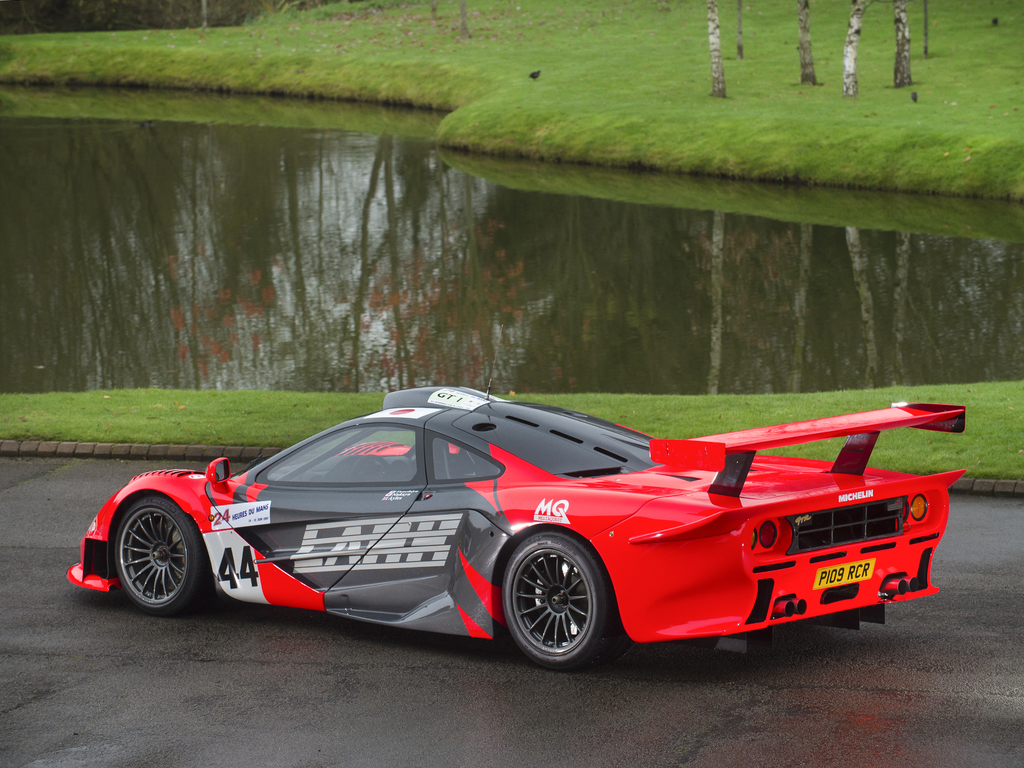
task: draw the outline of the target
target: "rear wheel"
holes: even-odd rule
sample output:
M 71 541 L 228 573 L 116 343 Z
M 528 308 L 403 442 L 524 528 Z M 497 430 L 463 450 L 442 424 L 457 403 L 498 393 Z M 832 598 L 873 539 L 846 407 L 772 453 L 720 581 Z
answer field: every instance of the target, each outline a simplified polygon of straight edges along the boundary
M 197 604 L 204 595 L 209 578 L 208 560 L 202 540 L 194 521 L 169 499 L 155 496 L 139 500 L 127 511 L 118 529 L 116 540 L 116 566 L 122 589 L 139 608 L 154 615 L 169 616 L 180 613 Z
M 594 555 L 573 539 L 560 533 L 544 532 L 530 537 L 520 544 L 513 554 L 505 573 L 503 588 L 504 608 L 509 630 L 520 649 L 533 661 L 550 669 L 569 670 L 595 666 L 614 660 L 629 649 L 631 642 L 621 630 L 610 581 L 602 565 Z

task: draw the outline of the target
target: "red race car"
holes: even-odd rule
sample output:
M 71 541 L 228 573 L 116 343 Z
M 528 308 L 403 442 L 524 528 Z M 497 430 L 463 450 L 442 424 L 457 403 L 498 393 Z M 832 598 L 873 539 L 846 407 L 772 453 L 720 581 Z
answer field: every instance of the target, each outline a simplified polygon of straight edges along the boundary
M 81 561 L 67 572 L 72 583 L 104 592 L 119 587 L 144 611 L 169 617 L 197 603 L 212 587 L 237 600 L 314 609 L 365 621 L 489 639 L 507 630 L 529 659 L 552 669 L 575 669 L 613 660 L 635 642 L 683 640 L 742 651 L 748 642 L 768 642 L 775 625 L 803 620 L 843 627 L 883 621 L 886 605 L 937 593 L 929 567 L 948 520 L 948 488 L 963 471 L 921 477 L 866 467 L 879 432 L 901 426 L 962 433 L 966 420 L 963 406 L 901 403 L 887 409 L 687 440 L 661 440 L 585 414 L 560 408 L 494 399 L 472 389 L 430 387 L 390 393 L 380 411 L 339 425 L 231 476 L 227 458 L 215 459 L 204 473 L 169 469 L 141 473 L 104 505 L 81 541 Z M 834 463 L 756 454 L 759 450 L 842 436 L 847 438 Z

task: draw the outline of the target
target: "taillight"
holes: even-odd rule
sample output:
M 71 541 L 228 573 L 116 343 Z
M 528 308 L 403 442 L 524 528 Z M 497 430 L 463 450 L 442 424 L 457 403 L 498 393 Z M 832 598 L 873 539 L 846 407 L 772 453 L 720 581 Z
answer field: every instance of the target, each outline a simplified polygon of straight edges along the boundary
M 927 512 L 927 502 L 924 496 L 920 495 L 916 495 L 911 503 L 910 513 L 914 520 L 920 522 L 925 516 Z
M 778 536 L 778 530 L 774 522 L 768 521 L 763 522 L 758 531 L 758 538 L 761 544 L 765 548 L 771 548 L 776 543 Z

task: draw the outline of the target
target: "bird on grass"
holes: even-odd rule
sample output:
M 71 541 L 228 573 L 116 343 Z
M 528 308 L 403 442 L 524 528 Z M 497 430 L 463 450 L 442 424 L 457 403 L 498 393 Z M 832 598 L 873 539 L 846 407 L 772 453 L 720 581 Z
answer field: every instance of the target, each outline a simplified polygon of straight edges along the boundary
M 918 100 L 918 96 L 917 92 L 913 92 L 912 91 L 911 96 L 912 101 L 916 103 Z
M 532 72 L 529 75 L 530 78 L 535 80 L 539 78 L 541 71 L 537 70 Z

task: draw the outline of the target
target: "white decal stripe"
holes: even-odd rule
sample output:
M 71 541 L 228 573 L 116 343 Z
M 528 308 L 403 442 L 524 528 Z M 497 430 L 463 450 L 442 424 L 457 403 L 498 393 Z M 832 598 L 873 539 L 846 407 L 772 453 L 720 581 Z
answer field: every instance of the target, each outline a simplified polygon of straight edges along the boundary
M 400 519 L 400 516 L 391 518 L 374 518 L 359 520 L 354 520 L 338 521 L 323 523 L 311 523 L 306 526 L 306 532 L 328 528 L 332 528 L 362 525 L 392 525 Z
M 418 568 L 441 567 L 445 566 L 445 561 L 437 561 L 433 562 L 413 562 L 391 563 L 369 564 L 360 564 L 353 567 L 352 571 L 365 570 L 381 570 L 385 569 Z
M 453 545 L 452 540 L 463 518 L 461 512 L 403 518 L 377 518 L 328 523 L 308 524 L 299 550 L 291 556 L 294 573 L 336 572 L 350 570 L 377 570 L 393 568 L 440 567 L 446 563 Z M 339 531 L 342 535 L 319 537 L 322 532 L 333 533 Z

